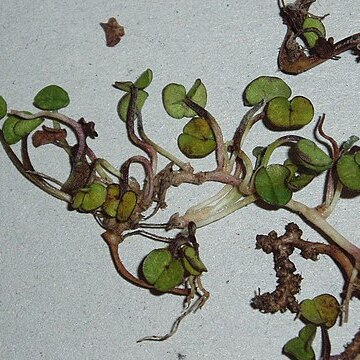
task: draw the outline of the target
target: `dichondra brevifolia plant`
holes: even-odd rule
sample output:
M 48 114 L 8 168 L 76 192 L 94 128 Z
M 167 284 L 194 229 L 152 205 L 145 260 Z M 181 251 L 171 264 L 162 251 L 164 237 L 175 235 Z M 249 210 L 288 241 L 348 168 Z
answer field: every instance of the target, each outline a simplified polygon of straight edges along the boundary
M 288 224 L 283 235 L 279 236 L 273 231 L 256 237 L 256 247 L 273 256 L 278 285 L 272 293 L 257 293 L 251 302 L 253 308 L 268 313 L 291 311 L 304 323 L 304 328 L 284 345 L 283 353 L 293 359 L 316 359 L 312 344 L 317 332 L 321 338 L 323 359 L 355 359 L 360 350 L 360 333 L 357 333 L 341 355 L 331 356 L 331 343 L 328 330 L 339 321 L 347 321 L 349 316 L 349 302 L 360 295 L 360 249 L 326 220 L 334 210 L 344 190 L 357 194 L 360 190 L 360 148 L 356 144 L 358 136 L 336 140 L 324 130 L 325 114 L 317 117 L 312 101 L 301 95 L 293 96 L 290 87 L 279 77 L 261 76 L 252 81 L 243 91 L 243 104 L 249 108 L 234 131 L 232 138 L 225 140 L 220 125 L 214 116 L 207 111 L 207 88 L 198 78 L 190 88 L 174 83 L 165 86 L 162 93 L 162 104 L 167 114 L 174 119 L 185 119 L 183 130 L 175 140 L 184 158 L 180 158 L 159 145 L 146 134 L 142 115 L 146 113 L 147 90 L 153 79 L 153 72 L 148 68 L 134 81 L 115 82 L 113 87 L 123 93 L 116 107 L 119 117 L 124 123 L 129 139 L 140 153 L 129 158 L 122 164 L 111 165 L 107 160 L 97 156 L 89 145 L 89 140 L 97 137 L 94 123 L 83 118 L 76 120 L 62 113 L 70 101 L 67 91 L 56 85 L 48 85 L 35 95 L 33 105 L 38 109 L 34 112 L 10 110 L 4 98 L 0 96 L 0 117 L 3 121 L 0 135 L 1 143 L 11 161 L 26 178 L 47 193 L 67 203 L 70 210 L 92 215 L 104 230 L 102 236 L 107 243 L 115 266 L 121 276 L 135 285 L 161 293 L 170 293 L 184 297 L 185 308 L 166 335 L 145 337 L 139 340 L 164 340 L 173 335 L 184 317 L 202 307 L 209 298 L 209 292 L 202 283 L 202 274 L 208 270 L 201 258 L 200 243 L 196 234 L 197 228 L 204 227 L 254 203 L 267 204 L 265 208 L 290 210 L 303 218 L 325 237 L 328 243 L 310 241 L 302 239 L 302 232 L 295 223 Z M 297 299 L 302 280 L 291 257 L 295 249 L 300 250 L 300 257 L 314 261 L 322 254 L 329 256 L 339 267 L 344 277 L 343 293 L 338 300 L 335 294 L 318 294 L 312 299 Z M 283 6 L 282 12 L 292 33 L 283 46 L 288 55 L 297 36 L 302 36 L 310 50 L 316 48 L 326 32 L 319 18 L 308 15 L 308 6 L 315 1 L 297 1 L 294 6 Z M 169 214 L 167 222 L 156 222 L 156 214 L 166 209 L 169 189 L 178 187 L 183 184 L 201 185 L 208 182 L 222 183 L 222 189 L 199 204 L 194 204 L 183 214 Z M 71 167 L 67 179 L 59 180 L 36 170 L 30 157 L 30 142 L 35 148 L 53 144 L 68 155 Z M 131 273 L 122 262 L 121 244 L 136 235 L 154 241 L 154 248 L 144 259 L 140 259 L 142 273 L 138 276 Z M 250 133 L 256 130 L 257 122 L 264 122 L 268 131 L 276 131 L 280 136 L 266 146 L 255 146 L 251 154 L 247 153 L 244 146 Z M 310 186 L 313 181 L 324 181 L 323 202 L 314 208 L 297 200 L 296 193 Z M 214 167 L 205 171 L 195 171 L 189 159 L 200 159 L 213 156 Z M 319 143 L 301 136 L 301 128 L 313 122 Z M 274 152 L 286 146 L 287 158 L 281 163 L 272 161 Z M 140 163 L 144 174 L 141 181 L 130 175 L 131 166 Z M 75 144 L 69 142 L 68 130 L 75 134 Z M 165 158 L 167 164 L 159 169 L 159 157 Z M 318 48 L 305 56 L 321 56 Z M 301 26 L 302 31 L 295 33 L 294 26 Z M 288 20 L 297 13 L 296 21 Z M 294 57 L 289 58 L 291 63 L 295 63 Z

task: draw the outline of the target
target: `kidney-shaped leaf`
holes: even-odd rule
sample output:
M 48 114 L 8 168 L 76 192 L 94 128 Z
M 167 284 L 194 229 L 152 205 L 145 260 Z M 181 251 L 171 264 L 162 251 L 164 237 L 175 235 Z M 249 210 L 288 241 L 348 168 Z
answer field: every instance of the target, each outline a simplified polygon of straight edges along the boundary
M 269 123 L 273 126 L 279 129 L 292 129 L 301 127 L 308 124 L 313 119 L 314 113 L 314 109 L 312 103 L 306 98 L 301 96 L 297 96 L 290 101 L 284 97 L 276 97 L 269 101 L 266 108 L 266 118 Z
M 57 110 L 66 107 L 70 102 L 68 94 L 65 90 L 60 87 L 56 85 L 49 85 L 44 88 L 38 92 L 34 99 L 34 106 L 44 110 Z
M 292 192 L 286 185 L 286 181 L 290 174 L 289 169 L 285 166 L 278 164 L 273 164 L 266 167 L 262 167 L 257 171 L 255 179 L 255 187 L 258 194 L 263 200 L 272 205 L 278 206 L 282 206 L 288 203 L 292 196 Z
M 182 153 L 189 158 L 202 158 L 210 154 L 216 147 L 216 143 L 213 132 L 208 123 L 204 118 L 195 117 L 188 122 L 183 129 L 183 133 L 178 137 L 178 145 Z
M 323 294 L 311 299 L 306 299 L 300 303 L 300 309 L 299 313 L 304 319 L 310 322 L 315 325 L 324 325 L 328 328 L 330 328 L 335 324 L 339 314 L 340 310 L 340 306 L 336 298 L 329 294 Z
M 274 98 L 279 96 L 287 98 L 291 97 L 291 90 L 289 86 L 281 79 L 277 77 L 265 76 L 260 76 L 251 82 L 246 88 L 243 95 L 244 105 L 247 106 L 253 106 L 263 101 L 267 102 Z

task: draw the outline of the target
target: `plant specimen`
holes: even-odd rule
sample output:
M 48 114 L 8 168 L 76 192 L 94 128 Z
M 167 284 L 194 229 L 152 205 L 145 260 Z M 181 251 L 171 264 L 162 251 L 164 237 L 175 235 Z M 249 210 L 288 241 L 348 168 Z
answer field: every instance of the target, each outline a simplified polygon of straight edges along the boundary
M 287 31 L 281 47 L 278 58 L 279 69 L 285 73 L 294 74 L 302 73 L 330 59 L 339 59 L 339 55 L 346 51 L 351 50 L 355 55 L 359 56 L 360 52 L 360 33 L 354 34 L 339 41 L 335 42 L 333 37 L 326 38 L 326 30 L 323 21 L 326 16 L 316 16 L 309 13 L 309 7 L 317 0 L 297 0 L 293 3 L 285 5 L 284 0 L 281 0 L 280 14 L 283 19 L 284 23 L 287 27 Z
M 311 140 L 295 134 L 283 135 L 265 147 L 255 147 L 251 156 L 243 148 L 249 134 L 262 120 L 269 129 L 278 131 L 299 130 L 314 119 L 314 108 L 310 100 L 303 96 L 292 96 L 292 91 L 284 81 L 277 77 L 262 76 L 251 82 L 246 88 L 243 95 L 244 104 L 250 107 L 235 130 L 232 138 L 225 142 L 219 123 L 206 109 L 207 93 L 205 85 L 198 78 L 188 92 L 183 85 L 172 83 L 163 88 L 162 99 L 163 105 L 169 116 L 176 119 L 187 118 L 187 122 L 177 140 L 179 149 L 188 160 L 183 160 L 158 145 L 146 135 L 142 115 L 148 94 L 147 89 L 154 77 L 149 68 L 135 81 L 115 82 L 114 87 L 124 92 L 117 106 L 119 117 L 124 121 L 129 139 L 142 153 L 129 158 L 118 168 L 94 154 L 87 141 L 96 137 L 95 124 L 82 118 L 77 121 L 58 111 L 67 106 L 70 100 L 66 91 L 53 84 L 37 92 L 33 105 L 41 111 L 34 113 L 8 109 L 4 98 L 0 98 L 0 117 L 5 118 L 0 135 L 2 144 L 9 158 L 24 176 L 47 193 L 69 204 L 71 209 L 92 215 L 104 230 L 102 235 L 109 246 L 114 264 L 121 276 L 140 287 L 183 296 L 187 307 L 174 324 L 170 332 L 163 336 L 149 336 L 140 340 L 164 340 L 173 335 L 182 319 L 203 306 L 209 297 L 209 293 L 202 284 L 202 274 L 208 270 L 200 255 L 200 243 L 197 239 L 196 229 L 217 221 L 253 203 L 266 203 L 273 208 L 284 208 L 303 217 L 330 240 L 331 244 L 306 241 L 301 238 L 302 232 L 295 224 L 289 224 L 284 235 L 279 237 L 273 232 L 257 238 L 257 247 L 268 253 L 273 253 L 278 285 L 273 293 L 256 294 L 251 305 L 263 312 L 290 311 L 297 313 L 306 324 L 298 336 L 285 345 L 284 352 L 298 359 L 311 359 L 315 356 L 311 344 L 318 327 L 322 332 L 323 358 L 329 358 L 331 349 L 327 329 L 334 325 L 339 316 L 346 321 L 349 314 L 349 300 L 360 293 L 360 249 L 329 224 L 326 219 L 334 210 L 343 188 L 356 192 L 360 190 L 360 149 L 355 144 L 358 139 L 355 135 L 339 144 L 323 130 L 326 115 L 321 115 L 316 125 L 317 134 L 327 143 L 325 150 Z M 333 295 L 325 294 L 299 302 L 296 298 L 302 280 L 290 258 L 295 248 L 300 249 L 302 257 L 313 260 L 320 254 L 326 254 L 338 264 L 344 275 L 343 311 Z M 201 203 L 192 205 L 184 214 L 172 213 L 166 223 L 155 222 L 156 214 L 166 208 L 168 190 L 186 183 L 200 186 L 209 181 L 223 184 L 223 188 Z M 67 153 L 72 168 L 68 177 L 64 182 L 35 170 L 28 151 L 30 139 L 35 147 L 53 144 Z M 142 276 L 136 276 L 128 271 L 121 259 L 121 244 L 137 234 L 165 245 L 153 249 L 142 262 Z M 324 201 L 314 209 L 294 199 L 296 192 L 308 187 L 322 173 L 326 173 Z M 215 161 L 214 169 L 196 172 L 188 159 L 207 157 L 213 154 Z M 289 151 L 285 163 L 271 163 L 271 157 L 279 147 L 287 147 Z M 129 175 L 132 164 L 140 164 L 144 172 L 144 182 Z M 168 160 L 166 167 L 158 169 L 159 155 Z M 76 144 L 70 144 L 67 135 L 69 129 L 75 134 Z M 166 232 L 179 228 L 179 234 L 167 237 Z M 13 148 L 18 142 L 21 149 L 19 156 Z M 357 333 L 353 343 L 358 346 L 360 337 Z

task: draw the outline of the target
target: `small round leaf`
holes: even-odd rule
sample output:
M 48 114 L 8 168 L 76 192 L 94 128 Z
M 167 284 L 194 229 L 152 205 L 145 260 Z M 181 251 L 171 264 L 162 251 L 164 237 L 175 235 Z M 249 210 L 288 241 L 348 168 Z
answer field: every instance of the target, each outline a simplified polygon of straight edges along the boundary
M 204 118 L 195 117 L 187 123 L 183 129 L 183 133 L 178 137 L 178 145 L 182 153 L 189 158 L 201 158 L 205 157 L 215 150 L 216 146 L 216 143 L 213 132 L 208 123 Z
M 34 106 L 41 109 L 46 110 L 58 110 L 67 106 L 70 102 L 68 94 L 65 90 L 60 87 L 56 85 L 49 85 L 38 92 L 34 99 Z
M 314 109 L 312 103 L 306 98 L 301 96 L 297 96 L 290 101 L 283 97 L 276 97 L 269 101 L 266 108 L 266 117 L 271 126 L 273 126 L 279 129 L 295 129 L 307 125 L 313 119 L 314 113 Z
M 348 154 L 341 156 L 339 160 L 337 161 L 336 168 L 338 176 L 342 184 L 349 189 L 356 191 L 360 191 L 360 151 L 355 154 Z
M 262 167 L 257 171 L 255 179 L 255 187 L 258 194 L 263 200 L 272 205 L 278 206 L 282 206 L 288 203 L 292 196 L 292 191 L 286 186 L 286 182 L 290 174 L 289 169 L 285 166 L 278 164 L 273 164 L 266 167 Z
M 244 105 L 247 106 L 253 106 L 263 101 L 267 102 L 275 97 L 281 96 L 282 97 L 289 98 L 291 95 L 291 90 L 289 86 L 281 79 L 277 77 L 265 76 L 260 76 L 251 82 L 246 88 L 243 95 Z
M 171 83 L 166 86 L 163 90 L 162 96 L 163 102 L 164 107 L 167 113 L 172 117 L 176 119 L 180 119 L 185 116 L 185 112 L 186 106 L 184 103 L 186 96 L 186 90 L 184 86 L 180 84 Z
M 73 201 L 73 208 L 78 209 L 85 212 L 89 212 L 93 211 L 102 206 L 106 199 L 106 188 L 103 184 L 99 183 L 94 183 L 85 188 L 79 190 L 75 195 Z

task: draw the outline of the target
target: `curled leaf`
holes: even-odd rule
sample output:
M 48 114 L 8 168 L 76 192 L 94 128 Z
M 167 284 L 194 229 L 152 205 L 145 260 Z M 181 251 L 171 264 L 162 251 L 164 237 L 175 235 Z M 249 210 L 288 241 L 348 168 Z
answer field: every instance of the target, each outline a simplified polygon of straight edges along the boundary
M 263 101 L 267 102 L 274 98 L 280 96 L 288 99 L 291 95 L 291 90 L 289 86 L 281 79 L 277 77 L 265 76 L 260 76 L 251 82 L 246 88 L 243 95 L 244 105 L 247 106 L 253 106 Z
M 68 94 L 65 90 L 60 87 L 56 85 L 49 85 L 44 88 L 38 92 L 34 99 L 33 104 L 38 108 L 44 110 L 58 110 L 67 106 L 70 102 Z
M 312 344 L 316 334 L 316 326 L 312 324 L 309 324 L 299 331 L 299 336 L 288 341 L 285 345 L 283 349 L 284 353 L 291 356 L 295 360 L 315 360 L 315 353 L 312 347 Z
M 216 146 L 216 141 L 213 132 L 208 123 L 204 118 L 195 117 L 187 123 L 183 129 L 183 133 L 178 137 L 178 145 L 182 153 L 189 158 L 201 158 L 205 157 L 215 150 Z
M 42 130 L 40 130 L 36 131 L 32 136 L 32 143 L 34 147 L 38 147 L 47 144 L 51 143 L 55 143 L 59 141 L 62 141 L 66 139 L 67 133 L 66 129 L 59 129 L 51 128 L 44 126 L 43 125 Z
M 326 34 L 325 26 L 323 25 L 322 21 L 318 18 L 311 17 L 307 17 L 304 21 L 302 26 L 303 28 L 303 35 L 309 48 L 310 48 L 314 47 L 319 37 L 321 37 L 325 38 Z
M 266 167 L 261 167 L 257 172 L 255 178 L 255 187 L 258 194 L 263 200 L 272 205 L 278 206 L 282 206 L 288 203 L 292 196 L 292 191 L 287 187 L 286 182 L 290 174 L 289 169 L 285 166 L 278 164 L 273 164 Z
M 297 158 L 301 165 L 311 170 L 316 172 L 320 172 L 324 171 L 328 169 L 332 166 L 332 159 L 312 141 L 305 139 L 300 139 L 296 144 L 294 148 L 295 153 Z
M 106 199 L 103 205 L 103 209 L 105 213 L 109 216 L 114 218 L 116 217 L 120 201 L 120 199 L 119 201 L 121 189 L 120 191 L 120 185 L 118 184 L 111 184 L 107 186 L 107 188 Z
M 178 285 L 183 281 L 184 271 L 180 260 L 173 258 L 170 251 L 167 249 L 155 249 L 148 254 L 143 263 L 142 270 L 146 280 L 148 283 L 153 285 L 158 291 L 165 292 L 170 290 Z
M 323 294 L 311 299 L 306 299 L 300 303 L 300 309 L 299 313 L 306 321 L 310 322 L 315 325 L 324 325 L 328 328 L 330 328 L 335 324 L 337 319 L 340 312 L 340 306 L 336 298 L 329 294 Z
M 33 119 L 29 120 L 25 120 L 20 118 L 12 115 L 7 117 L 3 124 L 2 130 L 3 132 L 5 141 L 10 145 L 14 144 L 21 140 L 24 137 L 31 133 L 32 131 L 43 123 L 44 119 L 40 118 Z
M 206 267 L 199 257 L 199 256 L 195 250 L 192 246 L 186 246 L 182 249 L 183 257 L 183 264 L 185 269 L 189 274 L 194 276 L 198 276 L 203 272 L 207 272 L 207 268 Z
M 356 191 L 360 191 L 360 152 L 353 154 L 346 154 L 340 157 L 340 158 L 337 162 L 336 166 L 336 170 L 339 178 L 342 184 L 349 189 Z
M 276 97 L 269 101 L 266 108 L 266 117 L 269 123 L 273 126 L 280 129 L 292 129 L 301 127 L 308 124 L 313 119 L 314 113 L 314 109 L 312 104 L 309 99 L 301 96 L 297 96 L 290 101 L 284 97 Z
M 103 29 L 105 33 L 106 42 L 106 46 L 111 47 L 113 47 L 117 45 L 125 34 L 124 27 L 120 25 L 116 19 L 116 18 L 113 17 L 109 18 L 109 19 L 107 23 L 100 23 L 100 24 Z
M 284 164 L 290 171 L 290 175 L 288 179 L 287 180 L 287 185 L 289 189 L 295 192 L 300 190 L 306 186 L 314 179 L 316 175 L 312 172 L 305 168 L 297 165 L 293 163 L 289 159 L 284 162 Z

